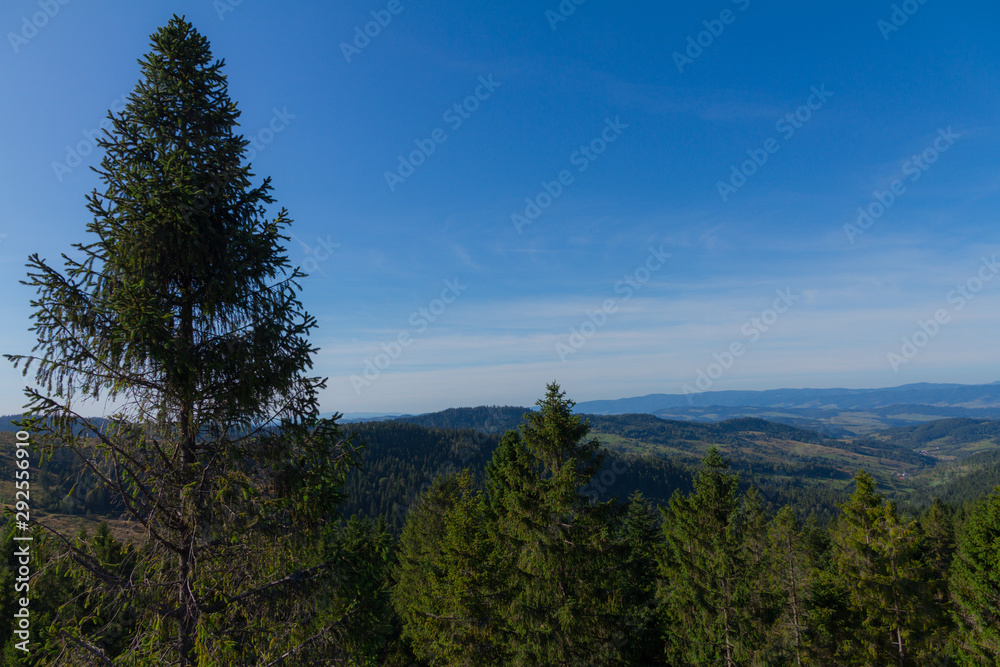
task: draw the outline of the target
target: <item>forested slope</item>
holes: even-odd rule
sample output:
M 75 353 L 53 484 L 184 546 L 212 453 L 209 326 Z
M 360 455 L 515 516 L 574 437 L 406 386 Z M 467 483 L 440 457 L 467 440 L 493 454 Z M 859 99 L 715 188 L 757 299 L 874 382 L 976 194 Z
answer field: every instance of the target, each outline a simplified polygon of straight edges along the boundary
M 384 518 L 393 533 L 401 530 L 408 510 L 419 494 L 431 486 L 436 478 L 466 470 L 479 482 L 483 480 L 486 465 L 492 458 L 500 440 L 498 435 L 469 429 L 431 428 L 399 421 L 377 421 L 345 425 L 345 432 L 356 435 L 358 442 L 364 444 L 360 466 L 349 474 L 345 488 L 348 498 L 342 509 L 342 515 Z M 693 466 L 659 457 L 628 453 L 612 453 L 584 493 L 600 502 L 615 497 L 624 498 L 638 490 L 653 499 L 666 503 L 673 491 L 690 489 Z

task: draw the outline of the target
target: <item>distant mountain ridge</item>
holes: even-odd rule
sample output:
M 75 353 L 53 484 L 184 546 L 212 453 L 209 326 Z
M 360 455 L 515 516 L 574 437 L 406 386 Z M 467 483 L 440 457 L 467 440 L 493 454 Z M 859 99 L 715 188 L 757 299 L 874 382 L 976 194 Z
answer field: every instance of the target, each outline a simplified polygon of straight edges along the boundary
M 888 388 L 864 389 L 783 389 L 752 391 L 710 391 L 686 394 L 657 394 L 612 400 L 580 401 L 575 408 L 578 413 L 601 414 L 657 413 L 676 408 L 707 407 L 713 406 L 835 410 L 869 410 L 903 404 L 972 409 L 995 408 L 1000 409 L 1000 381 L 989 384 L 975 385 L 932 383 L 917 383 Z
M 533 408 L 512 406 L 494 406 L 463 408 L 450 408 L 442 411 L 417 415 L 407 415 L 394 418 L 394 421 L 404 422 L 434 428 L 474 429 L 486 433 L 501 435 L 508 430 L 516 429 L 526 413 L 533 411 Z

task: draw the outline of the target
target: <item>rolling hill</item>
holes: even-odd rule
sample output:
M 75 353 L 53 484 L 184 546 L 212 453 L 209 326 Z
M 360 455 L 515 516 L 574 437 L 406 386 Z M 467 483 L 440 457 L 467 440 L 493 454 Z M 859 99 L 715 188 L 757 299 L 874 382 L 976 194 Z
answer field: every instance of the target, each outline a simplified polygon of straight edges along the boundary
M 889 388 L 865 389 L 781 389 L 757 391 L 711 391 L 682 394 L 653 394 L 641 397 L 581 402 L 576 405 L 576 412 L 599 414 L 645 413 L 656 414 L 674 408 L 723 406 L 728 407 L 758 407 L 831 410 L 866 410 L 897 405 L 921 405 L 975 409 L 992 408 L 1000 410 L 1000 382 L 982 385 L 918 383 Z
M 920 383 L 891 388 L 873 389 L 783 389 L 763 391 L 726 391 L 683 394 L 659 394 L 614 400 L 587 401 L 577 404 L 576 411 L 583 413 L 608 415 L 615 414 L 644 413 L 668 419 L 710 422 L 743 417 L 756 417 L 816 431 L 831 437 L 868 435 L 882 430 L 950 418 L 1000 419 L 1000 383 L 972 385 Z
M 935 496 L 958 502 L 986 493 L 1000 480 L 1000 422 L 980 419 L 952 418 L 874 432 L 866 436 L 831 437 L 827 433 L 754 417 L 738 417 L 715 422 L 667 419 L 648 414 L 598 415 L 586 415 L 594 436 L 604 444 L 610 455 L 587 493 L 598 500 L 616 497 L 623 499 L 636 490 L 662 505 L 676 489 L 689 490 L 694 471 L 710 447 L 717 446 L 740 475 L 742 487 L 755 486 L 772 506 L 789 504 L 827 520 L 836 514 L 836 503 L 847 497 L 855 472 L 865 469 L 879 479 L 884 489 L 899 501 L 926 504 Z M 483 406 L 343 425 L 365 444 L 361 468 L 352 471 L 347 480 L 343 516 L 359 515 L 385 518 L 394 533 L 402 527 L 407 509 L 436 476 L 467 467 L 480 480 L 503 432 L 516 427 L 529 408 L 505 406 Z M 39 471 L 32 494 L 36 509 L 47 511 L 55 520 L 82 520 L 84 516 L 121 518 L 100 488 L 78 470 L 70 454 L 63 452 Z M 0 433 L 0 462 L 9 473 L 14 433 Z M 12 482 L 0 471 L 0 497 L 10 503 Z M 115 522 L 118 530 L 125 530 L 128 523 Z

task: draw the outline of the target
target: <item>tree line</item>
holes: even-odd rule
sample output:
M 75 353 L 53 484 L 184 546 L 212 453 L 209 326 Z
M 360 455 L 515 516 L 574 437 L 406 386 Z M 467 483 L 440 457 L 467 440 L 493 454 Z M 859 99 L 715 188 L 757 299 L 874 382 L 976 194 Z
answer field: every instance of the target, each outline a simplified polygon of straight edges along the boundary
M 657 505 L 637 491 L 625 501 L 598 500 L 586 491 L 608 456 L 555 383 L 519 428 L 505 433 L 480 477 L 459 466 L 428 484 L 407 512 L 401 535 L 395 538 L 384 520 L 357 518 L 328 527 L 309 550 L 291 551 L 259 543 L 253 554 L 279 571 L 278 560 L 326 564 L 326 574 L 292 584 L 257 610 L 213 622 L 215 631 L 243 639 L 224 654 L 228 664 L 259 664 L 260 644 L 279 640 L 266 617 L 287 605 L 290 617 L 309 618 L 309 630 L 331 629 L 278 664 L 493 665 L 993 665 L 1000 657 L 1000 582 L 996 565 L 1000 556 L 1000 489 L 970 505 L 955 509 L 938 500 L 916 518 L 906 518 L 863 471 L 856 476 L 855 490 L 829 527 L 799 515 L 790 505 L 770 513 L 756 489 L 741 490 L 738 476 L 716 448 L 707 453 L 688 490 L 677 489 L 666 504 Z M 150 633 L 133 601 L 124 605 L 101 592 L 101 576 L 134 572 L 148 545 L 118 543 L 104 526 L 92 537 L 77 535 L 70 559 L 56 540 L 37 534 L 50 563 L 36 582 L 44 601 L 32 610 L 48 623 L 40 662 L 71 665 L 72 647 L 55 627 L 71 627 L 106 659 L 136 659 L 136 641 Z M 15 571 L 12 522 L 0 538 L 5 556 L 0 581 L 10 583 Z M 9 664 L 16 664 L 11 630 L 2 637 Z M 2 610 L 13 610 L 13 586 L 3 586 Z M 293 610 L 302 605 L 310 612 L 300 617 Z

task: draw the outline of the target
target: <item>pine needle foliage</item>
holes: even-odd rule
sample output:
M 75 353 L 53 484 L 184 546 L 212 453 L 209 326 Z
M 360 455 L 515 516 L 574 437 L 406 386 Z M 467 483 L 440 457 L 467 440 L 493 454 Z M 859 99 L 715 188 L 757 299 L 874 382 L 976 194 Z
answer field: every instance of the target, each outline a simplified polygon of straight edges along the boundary
M 332 421 L 318 418 L 318 395 L 326 381 L 308 375 L 316 351 L 307 338 L 316 323 L 297 298 L 303 273 L 292 267 L 283 247 L 290 218 L 284 208 L 271 218 L 266 211 L 274 202 L 269 178 L 254 186 L 251 166 L 243 161 L 248 141 L 237 132 L 240 113 L 229 95 L 223 61 L 214 59 L 207 40 L 186 19 L 176 16 L 151 37 L 151 51 L 139 61 L 141 77 L 122 112 L 109 115 L 113 126 L 97 144 L 105 152 L 98 172 L 104 188 L 89 195 L 88 241 L 75 244 L 61 271 L 36 254 L 29 257 L 27 285 L 37 290 L 32 318 L 37 342 L 31 354 L 8 357 L 36 381 L 26 389 L 31 426 L 48 448 L 70 447 L 113 492 L 124 513 L 144 526 L 150 539 L 128 577 L 105 576 L 106 599 L 129 604 L 140 612 L 129 658 L 156 664 L 264 664 L 286 652 L 297 661 L 315 641 L 296 630 L 299 616 L 313 614 L 301 599 L 303 584 L 329 571 L 330 563 L 304 563 L 297 557 L 335 517 L 344 475 L 358 451 Z M 85 419 L 80 411 L 101 401 L 116 407 L 105 424 Z M 295 613 L 263 617 L 253 610 L 273 606 L 288 590 Z M 91 660 L 104 649 L 82 636 L 73 641 Z M 317 635 L 333 636 L 337 625 L 311 626 Z M 78 561 L 92 563 L 85 553 L 76 552 Z

